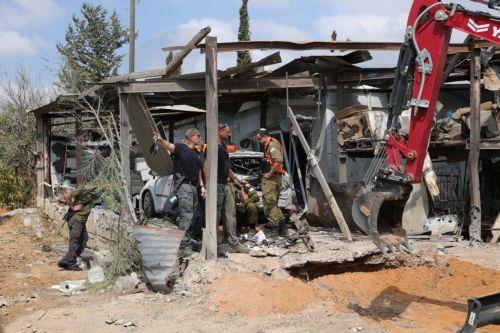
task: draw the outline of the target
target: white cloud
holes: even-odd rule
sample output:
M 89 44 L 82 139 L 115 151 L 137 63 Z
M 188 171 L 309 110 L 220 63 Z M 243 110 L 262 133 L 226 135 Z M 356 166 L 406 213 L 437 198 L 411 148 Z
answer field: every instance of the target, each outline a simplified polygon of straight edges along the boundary
M 32 55 L 37 54 L 38 50 L 44 45 L 43 39 L 35 33 L 23 34 L 24 29 L 38 27 L 48 23 L 64 12 L 63 8 L 54 0 L 0 0 L 0 35 L 2 38 L 0 45 L 0 57 L 19 55 Z
M 32 55 L 37 53 L 38 48 L 43 45 L 43 39 L 38 36 L 22 36 L 19 32 L 11 30 L 0 30 L 0 34 L 2 37 L 2 43 L 0 43 L 0 57 L 9 55 L 20 54 L 25 54 Z
M 274 21 L 270 20 L 252 20 L 251 25 L 252 39 L 255 40 L 310 40 L 311 37 L 299 29 L 293 26 L 280 24 Z
M 211 26 L 211 31 L 210 36 L 216 36 L 219 42 L 227 42 L 237 40 L 237 21 L 224 21 L 211 18 L 205 18 L 201 19 L 191 19 L 186 22 L 181 24 L 174 30 L 156 37 L 144 43 L 138 45 L 136 59 L 138 70 L 143 70 L 155 68 L 160 68 L 165 66 L 165 60 L 167 53 L 161 50 L 161 48 L 167 46 L 184 45 L 201 29 L 207 26 Z M 183 62 L 182 68 L 184 73 L 196 72 L 204 70 L 205 66 L 205 56 L 194 50 L 186 58 Z M 220 53 L 218 57 L 218 67 L 223 68 L 235 65 L 235 55 L 227 53 Z M 126 58 L 123 63 L 127 63 Z
M 0 3 L 0 26 L 14 28 L 18 28 L 32 26 L 39 26 L 48 22 L 50 22 L 55 18 L 64 13 L 64 9 L 54 0 L 2 0 Z
M 344 14 L 329 16 L 323 16 L 316 20 L 315 25 L 318 31 L 326 38 L 330 37 L 333 30 L 337 31 L 337 36 L 338 40 L 344 40 L 349 39 L 353 41 L 403 41 L 407 19 L 406 14 L 394 15 L 388 15 L 366 14 L 362 13 L 356 14 Z

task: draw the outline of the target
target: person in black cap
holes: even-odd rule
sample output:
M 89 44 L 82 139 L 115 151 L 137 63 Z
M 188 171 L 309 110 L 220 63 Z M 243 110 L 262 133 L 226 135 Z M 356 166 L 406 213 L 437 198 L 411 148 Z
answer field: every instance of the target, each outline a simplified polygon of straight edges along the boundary
M 262 191 L 263 207 L 267 222 L 265 226 L 268 231 L 272 234 L 279 233 L 280 236 L 287 237 L 287 232 L 284 216 L 281 209 L 278 205 L 279 196 L 282 180 L 282 176 L 285 172 L 283 165 L 283 149 L 280 143 L 277 139 L 271 137 L 266 128 L 262 128 L 256 131 L 256 138 L 263 148 L 264 152 L 264 161 Z

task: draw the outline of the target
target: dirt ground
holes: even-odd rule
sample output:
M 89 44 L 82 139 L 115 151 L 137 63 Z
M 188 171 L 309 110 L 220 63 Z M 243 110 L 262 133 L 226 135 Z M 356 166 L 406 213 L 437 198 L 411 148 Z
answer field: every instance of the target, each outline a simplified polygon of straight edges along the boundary
M 225 268 L 217 278 L 185 291 L 178 290 L 168 295 L 156 294 L 146 290 L 130 295 L 117 295 L 110 291 L 89 291 L 67 296 L 49 287 L 62 281 L 86 278 L 86 272 L 68 272 L 58 269 L 56 263 L 59 256 L 55 251 L 46 252 L 41 249 L 43 245 L 63 244 L 63 239 L 45 231 L 43 241 L 37 239 L 30 227 L 23 227 L 18 218 L 0 221 L 0 294 L 11 304 L 0 308 L 0 332 L 124 332 L 128 331 L 145 332 L 332 332 L 456 332 L 464 323 L 466 312 L 466 299 L 500 291 L 500 271 L 494 261 L 500 258 L 500 247 L 450 249 L 446 255 L 434 256 L 435 262 L 424 265 L 408 262 L 389 268 L 359 266 L 352 268 L 349 272 L 325 271 L 307 281 L 296 277 L 284 276 L 279 277 Z M 499 325 L 480 328 L 479 332 L 500 332 Z

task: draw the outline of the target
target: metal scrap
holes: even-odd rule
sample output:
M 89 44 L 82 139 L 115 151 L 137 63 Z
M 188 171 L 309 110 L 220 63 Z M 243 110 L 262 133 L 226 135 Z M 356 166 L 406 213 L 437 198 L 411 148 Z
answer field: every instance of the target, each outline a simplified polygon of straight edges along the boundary
M 142 264 L 146 275 L 152 287 L 157 290 L 162 290 L 169 289 L 167 284 L 170 280 L 169 277 L 177 263 L 177 255 L 179 247 L 184 235 L 184 231 L 180 230 L 159 227 L 139 226 L 137 225 L 133 227 L 133 234 L 142 258 Z

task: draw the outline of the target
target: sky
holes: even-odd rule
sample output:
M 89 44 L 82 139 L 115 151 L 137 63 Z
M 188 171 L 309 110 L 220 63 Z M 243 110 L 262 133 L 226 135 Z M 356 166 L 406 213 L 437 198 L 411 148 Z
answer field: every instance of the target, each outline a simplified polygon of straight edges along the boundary
M 329 40 L 333 29 L 337 32 L 337 40 L 400 42 L 403 38 L 407 17 L 412 1 L 408 0 L 249 0 L 251 40 Z M 57 43 L 63 42 L 65 33 L 73 15 L 78 15 L 83 1 L 79 0 L 0 0 L 0 70 L 11 76 L 17 66 L 21 64 L 44 85 L 51 85 L 56 79 L 54 73 L 60 62 L 56 47 Z M 139 0 L 136 6 L 136 29 L 138 33 L 136 44 L 136 71 L 152 69 L 164 67 L 166 54 L 160 47 L 185 44 L 202 28 L 208 25 L 213 29 L 210 35 L 217 37 L 220 42 L 237 40 L 240 0 Z M 129 24 L 129 0 L 87 0 L 92 4 L 102 4 L 109 12 L 116 11 L 125 26 Z M 374 59 L 363 66 L 373 66 L 393 67 L 398 56 L 392 52 L 373 52 Z M 200 71 L 204 70 L 204 57 L 195 50 L 183 63 L 183 73 Z M 332 53 L 317 51 L 299 52 L 281 51 L 283 63 L 304 55 Z M 234 66 L 236 62 L 235 54 L 223 53 L 218 56 L 218 68 Z M 128 71 L 128 45 L 117 52 L 125 55 L 120 73 Z M 252 51 L 252 59 L 258 60 L 272 51 Z M 464 0 L 458 2 L 466 4 L 468 8 L 479 8 L 476 4 Z M 462 34 L 454 34 L 452 40 L 457 42 L 465 39 Z

